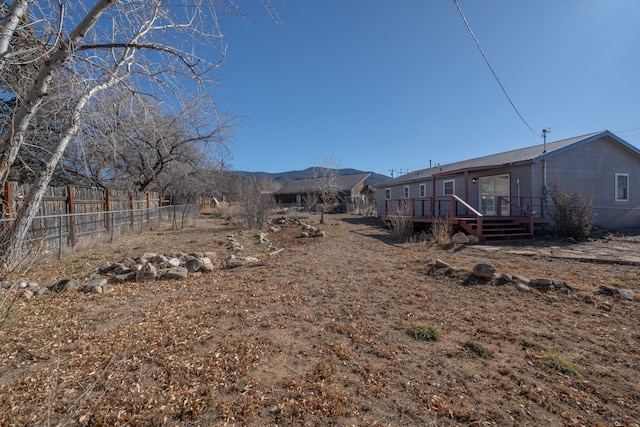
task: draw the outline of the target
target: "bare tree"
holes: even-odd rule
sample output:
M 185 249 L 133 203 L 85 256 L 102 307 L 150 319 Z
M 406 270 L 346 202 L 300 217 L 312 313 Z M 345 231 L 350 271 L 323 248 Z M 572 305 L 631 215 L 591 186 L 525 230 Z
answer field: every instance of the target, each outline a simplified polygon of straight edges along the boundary
M 92 181 L 103 187 L 116 187 L 146 191 L 153 187 L 165 187 L 178 178 L 186 176 L 199 169 L 204 169 L 213 161 L 217 161 L 229 152 L 225 143 L 232 120 L 210 120 L 207 110 L 199 104 L 193 103 L 176 112 L 168 111 L 163 106 L 145 99 L 131 98 L 127 101 L 126 93 L 109 96 L 94 105 L 86 115 L 85 122 L 79 134 L 63 159 L 64 170 L 74 175 L 91 177 Z
M 151 0 L 144 2 L 97 0 L 92 8 L 86 8 L 83 2 L 20 0 L 1 10 L 3 14 L 0 24 L 0 71 L 2 77 L 18 73 L 28 62 L 38 73 L 25 74 L 21 85 L 9 88 L 16 98 L 9 125 L 0 142 L 0 184 L 4 184 L 11 168 L 24 144 L 29 128 L 45 100 L 55 95 L 64 98 L 61 127 L 56 130 L 53 146 L 49 149 L 25 203 L 20 206 L 14 225 L 7 231 L 11 247 L 5 249 L 4 260 L 20 258 L 22 246 L 45 191 L 68 145 L 81 127 L 85 108 L 99 93 L 114 87 L 125 88 L 135 97 L 152 96 L 178 105 L 188 91 L 180 90 L 182 81 L 195 82 L 198 97 L 206 99 L 209 95 L 209 76 L 225 55 L 217 20 L 222 5 L 212 0 Z M 203 51 L 210 57 L 213 46 L 220 54 L 213 62 L 199 55 Z M 30 45 L 38 46 L 36 57 Z
M 264 225 L 275 206 L 275 200 L 272 193 L 274 188 L 274 184 L 272 180 L 265 178 L 261 179 L 254 177 L 241 177 L 237 175 L 238 179 L 242 181 L 240 188 L 240 200 L 241 209 L 240 214 L 242 223 L 250 229 L 259 229 Z
M 321 163 L 321 165 L 313 168 L 313 175 L 318 183 L 318 197 L 322 207 L 320 223 L 324 225 L 324 215 L 330 205 L 339 199 L 340 193 L 338 186 L 339 167 L 337 161 L 332 157 L 326 157 Z

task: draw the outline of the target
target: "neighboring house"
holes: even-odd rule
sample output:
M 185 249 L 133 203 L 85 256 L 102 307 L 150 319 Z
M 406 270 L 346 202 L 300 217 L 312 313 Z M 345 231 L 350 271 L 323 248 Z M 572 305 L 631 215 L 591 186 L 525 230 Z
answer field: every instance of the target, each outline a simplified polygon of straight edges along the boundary
M 480 239 L 533 236 L 534 229 L 549 222 L 549 184 L 553 181 L 563 186 L 568 192 L 590 195 L 592 199 L 593 223 L 598 226 L 611 229 L 640 226 L 640 150 L 609 131 L 602 131 L 586 135 L 421 170 L 397 177 L 376 185 L 378 215 L 388 221 L 401 217 L 410 217 L 410 221 L 429 223 L 446 217 L 453 227 L 477 235 Z
M 367 184 L 366 180 L 372 174 L 368 173 L 359 173 L 361 174 L 337 175 L 331 177 L 309 178 L 291 181 L 283 185 L 280 189 L 273 193 L 277 203 L 285 205 L 303 206 L 311 208 L 317 204 L 321 203 L 322 194 L 332 193 L 339 202 L 348 206 L 353 205 L 359 206 L 363 202 L 370 200 L 373 196 L 373 192 Z

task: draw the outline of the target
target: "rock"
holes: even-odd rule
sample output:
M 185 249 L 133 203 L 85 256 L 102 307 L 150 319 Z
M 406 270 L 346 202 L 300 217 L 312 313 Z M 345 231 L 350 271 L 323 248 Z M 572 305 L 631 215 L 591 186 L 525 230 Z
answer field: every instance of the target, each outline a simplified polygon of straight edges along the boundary
M 28 289 L 25 288 L 21 290 L 19 295 L 21 299 L 22 299 L 26 301 L 30 300 L 33 296 L 34 295 L 32 291 Z
M 547 292 L 555 288 L 553 279 L 543 278 L 538 278 L 536 279 L 531 279 L 529 283 L 529 286 L 543 292 Z
M 119 263 L 114 266 L 114 268 L 110 271 L 115 275 L 119 275 L 131 273 L 133 271 L 131 267 L 128 265 L 124 265 L 126 264 Z
M 478 236 L 472 235 L 467 235 L 468 242 L 472 244 L 476 244 L 480 242 L 480 240 Z
M 203 253 L 204 257 L 207 258 L 212 261 L 217 259 L 217 252 L 207 251 Z
M 142 281 L 150 279 L 154 279 L 158 276 L 157 269 L 153 264 L 149 262 L 150 263 L 143 264 L 137 273 L 136 277 L 136 281 Z
M 98 273 L 103 274 L 105 274 L 111 271 L 115 266 L 114 264 L 110 263 L 105 263 L 98 269 Z
M 83 290 L 85 292 L 102 293 L 102 290 L 103 286 L 107 284 L 107 280 L 105 279 L 96 279 L 84 285 Z M 99 288 L 99 290 L 93 289 L 95 288 Z
M 257 258 L 251 257 L 231 257 L 225 261 L 225 264 L 227 268 L 234 268 L 242 266 L 249 264 L 257 263 L 259 261 Z
M 488 278 L 488 279 L 492 278 L 496 271 L 494 267 L 488 264 L 480 263 L 481 264 L 476 264 L 473 269 L 473 275 L 480 278 Z
M 177 267 L 181 266 L 182 262 L 179 258 L 175 257 L 171 257 L 167 262 L 167 264 L 171 267 Z
M 40 296 L 44 294 L 49 291 L 49 289 L 45 287 L 39 287 L 32 292 L 34 292 L 34 296 Z
M 462 232 L 458 232 L 452 236 L 452 242 L 455 244 L 468 244 L 469 240 L 467 236 Z
M 127 267 L 131 268 L 136 265 L 136 261 L 128 257 L 124 257 L 120 262 L 119 264 L 121 264 Z
M 130 272 L 118 275 L 115 276 L 114 279 L 119 282 L 126 282 L 135 281 L 138 273 L 137 271 L 130 271 Z
M 72 291 L 80 286 L 80 282 L 75 279 L 64 279 L 50 286 L 49 285 L 49 290 L 56 293 Z
M 200 271 L 204 273 L 208 273 L 212 272 L 215 268 L 211 260 L 207 257 L 204 257 L 199 259 L 201 263 Z
M 451 268 L 451 266 L 446 262 L 439 259 L 436 259 L 434 263 L 434 265 L 438 268 Z
M 600 306 L 600 310 L 601 309 L 608 312 L 612 311 L 612 306 L 610 304 L 606 303 L 602 303 Z
M 164 277 L 167 279 L 183 280 L 187 278 L 188 276 L 188 272 L 187 268 L 183 267 L 172 267 L 165 273 Z
M 599 293 L 603 295 L 612 296 L 616 295 L 619 291 L 617 287 L 606 285 L 600 285 L 599 289 Z
M 634 293 L 630 290 L 626 289 L 619 289 L 618 292 L 621 297 L 630 301 L 634 301 L 635 299 Z
M 513 277 L 510 275 L 506 273 L 502 273 L 501 275 L 501 279 L 506 282 L 511 282 L 513 281 Z
M 155 253 L 143 253 L 139 258 L 140 261 L 144 263 L 145 262 L 153 262 L 157 256 L 157 254 Z
M 530 279 L 520 275 L 513 275 L 513 279 L 517 281 L 518 282 L 525 284 L 529 284 L 530 283 Z
M 516 285 L 516 287 L 519 291 L 524 292 L 530 292 L 531 290 L 532 289 L 528 286 L 522 283 L 518 282 Z
M 185 263 L 185 268 L 191 273 L 199 272 L 202 266 L 202 262 L 198 259 L 194 259 L 196 258 L 190 260 Z
M 164 255 L 158 255 L 151 261 L 156 265 L 164 265 L 168 263 L 169 259 Z
M 581 298 L 583 302 L 587 304 L 591 304 L 593 303 L 593 299 L 591 295 L 585 292 L 581 294 Z

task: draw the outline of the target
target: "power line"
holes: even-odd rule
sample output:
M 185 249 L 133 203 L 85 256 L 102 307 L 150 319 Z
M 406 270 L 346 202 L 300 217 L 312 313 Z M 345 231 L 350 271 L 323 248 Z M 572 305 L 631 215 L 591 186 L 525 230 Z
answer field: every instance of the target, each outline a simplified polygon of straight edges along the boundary
M 470 25 L 457 1 L 458 0 L 453 0 L 453 1 L 457 8 L 459 13 L 463 20 L 465 24 L 467 29 L 475 42 L 483 58 L 494 77 L 501 89 L 503 93 L 518 116 L 521 120 L 527 127 L 530 130 L 537 136 L 541 137 L 528 123 L 522 116 L 509 96 L 501 82 L 490 63 L 478 39 L 475 35 L 470 26 Z

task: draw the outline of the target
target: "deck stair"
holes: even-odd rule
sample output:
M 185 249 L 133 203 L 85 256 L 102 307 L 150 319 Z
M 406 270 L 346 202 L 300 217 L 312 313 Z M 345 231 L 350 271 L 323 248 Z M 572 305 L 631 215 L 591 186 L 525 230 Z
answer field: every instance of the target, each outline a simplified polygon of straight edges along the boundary
M 520 239 L 532 239 L 535 231 L 531 229 L 529 222 L 519 218 L 500 217 L 498 218 L 484 217 L 482 223 L 482 230 L 478 230 L 478 223 L 476 219 L 463 220 L 459 222 L 460 226 L 468 233 L 478 236 L 482 240 L 497 240 Z

